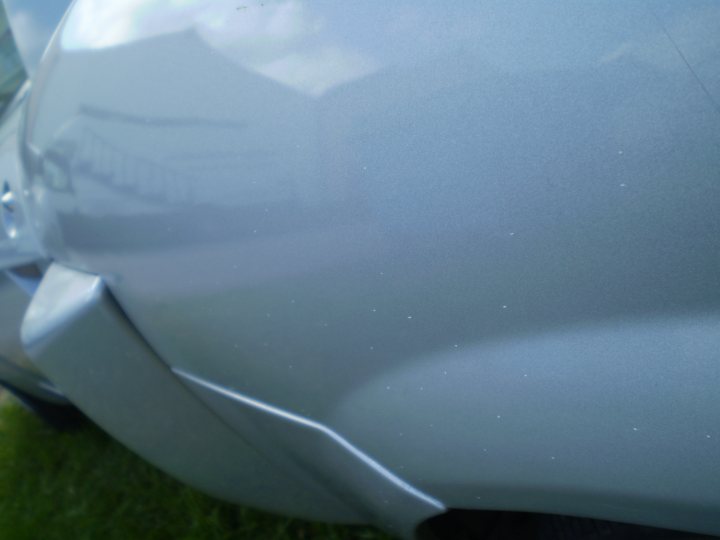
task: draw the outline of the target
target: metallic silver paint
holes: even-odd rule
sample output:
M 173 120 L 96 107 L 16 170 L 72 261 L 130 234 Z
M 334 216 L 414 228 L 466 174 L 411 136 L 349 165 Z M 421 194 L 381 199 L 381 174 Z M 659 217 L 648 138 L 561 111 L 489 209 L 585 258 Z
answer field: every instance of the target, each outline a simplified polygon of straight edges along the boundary
M 77 0 L 57 33 L 34 78 L 23 138 L 24 183 L 40 243 L 61 264 L 100 275 L 149 346 L 170 367 L 326 427 L 444 506 L 570 513 L 720 533 L 718 312 L 720 257 L 720 6 L 713 2 L 498 2 L 492 3 L 275 1 L 236 3 L 94 2 Z M 113 362 L 112 374 L 127 387 L 150 368 Z M 100 424 L 129 422 L 120 393 L 113 409 L 103 408 Z M 59 383 L 83 386 L 59 360 L 46 363 Z M 79 404 L 90 412 L 101 406 L 89 393 Z M 151 458 L 164 465 L 161 451 Z
M 22 105 L 27 94 L 27 85 L 22 85 L 15 96 L 6 97 L 0 121 L 0 225 L 0 381 L 35 397 L 58 404 L 64 404 L 68 402 L 31 363 L 22 348 L 19 335 L 20 323 L 29 302 L 28 293 L 34 289 L 34 283 L 18 266 L 34 262 L 41 258 L 41 251 L 29 226 L 27 208 L 24 203 L 23 192 L 20 180 L 19 153 L 18 143 Z M 19 270 L 12 272 L 11 267 Z
M 414 488 L 336 432 L 312 420 L 287 412 L 199 378 L 178 369 L 174 369 L 192 391 L 242 436 L 291 475 L 320 482 L 341 499 L 349 502 L 363 514 L 366 520 L 404 537 L 412 537 L 417 524 L 444 511 L 445 507 L 438 501 Z
M 327 520 L 358 521 L 356 513 L 321 487 L 298 483 L 280 472 L 212 413 L 172 374 L 128 323 L 98 276 L 76 271 L 54 262 L 47 271 L 22 323 L 23 344 L 36 363 L 73 402 L 113 436 L 146 459 L 179 478 L 219 497 L 275 511 Z
M 27 94 L 27 85 L 23 85 L 4 111 L 0 125 L 0 192 L 2 196 L 2 203 L 0 207 L 0 271 L 36 261 L 42 257 L 42 249 L 38 244 L 34 236 L 33 226 L 29 223 L 28 212 L 21 180 L 18 141 L 24 102 Z
M 35 397 L 59 404 L 66 404 L 67 400 L 52 387 L 47 380 L 28 359 L 23 349 L 19 334 L 20 324 L 29 302 L 27 294 L 17 287 L 5 273 L 0 273 L 0 380 Z

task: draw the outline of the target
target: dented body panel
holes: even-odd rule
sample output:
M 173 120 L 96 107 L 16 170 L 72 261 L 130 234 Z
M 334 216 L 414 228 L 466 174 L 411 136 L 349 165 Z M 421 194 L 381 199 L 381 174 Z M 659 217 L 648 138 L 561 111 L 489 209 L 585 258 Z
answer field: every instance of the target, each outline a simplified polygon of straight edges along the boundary
M 215 412 L 252 447 L 255 430 L 233 420 L 249 402 L 262 404 L 332 432 L 438 506 L 565 513 L 720 534 L 720 475 L 715 468 L 719 449 L 720 315 L 720 6 L 711 2 L 535 3 L 337 2 L 193 2 L 183 5 L 75 1 L 35 71 L 24 114 L 20 157 L 23 200 L 34 219 L 32 233 L 44 255 L 72 270 L 99 277 L 122 314 L 173 379 L 182 373 L 196 407 Z M 269 461 L 282 468 L 283 457 L 327 440 L 313 430 L 291 451 L 286 436 L 264 433 L 260 447 L 279 442 Z M 337 520 L 383 514 L 365 498 L 339 498 L 353 510 Z M 307 474 L 336 497 L 320 461 Z M 394 527 L 407 533 L 424 513 L 413 509 Z M 79 404 L 93 417 L 92 387 Z M 113 412 L 104 410 L 98 421 L 111 430 Z M 316 516 L 290 503 L 284 510 Z M 62 358 L 51 369 L 63 380 Z

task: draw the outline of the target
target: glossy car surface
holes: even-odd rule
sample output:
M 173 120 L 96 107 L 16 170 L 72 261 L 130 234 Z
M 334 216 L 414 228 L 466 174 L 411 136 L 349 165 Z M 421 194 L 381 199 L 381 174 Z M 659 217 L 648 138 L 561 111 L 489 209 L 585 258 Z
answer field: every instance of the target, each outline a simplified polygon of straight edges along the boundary
M 104 2 L 74 1 L 38 63 L 26 60 L 32 81 L 3 125 L 13 127 L 3 172 L 23 214 L 17 233 L 3 240 L 7 267 L 44 260 L 44 275 L 21 324 L 25 351 L 67 398 L 125 444 L 169 472 L 223 498 L 300 516 L 341 521 L 370 521 L 409 537 L 418 523 L 449 508 L 505 509 L 588 516 L 720 534 L 720 399 L 720 286 L 720 6 L 713 2 L 387 2 L 274 1 Z M 7 3 L 10 21 L 41 20 L 45 10 Z

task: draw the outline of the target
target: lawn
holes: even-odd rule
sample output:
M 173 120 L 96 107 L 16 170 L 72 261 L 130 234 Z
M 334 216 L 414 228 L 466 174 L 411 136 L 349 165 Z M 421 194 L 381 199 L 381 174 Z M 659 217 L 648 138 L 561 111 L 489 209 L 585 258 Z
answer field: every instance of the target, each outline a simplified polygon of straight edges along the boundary
M 98 539 L 205 540 L 255 539 L 272 540 L 390 540 L 387 536 L 369 527 L 345 527 L 301 521 L 273 515 L 219 501 L 178 482 L 143 461 L 92 425 L 70 432 L 60 433 L 49 428 L 12 401 L 3 400 L 0 410 L 0 540 Z

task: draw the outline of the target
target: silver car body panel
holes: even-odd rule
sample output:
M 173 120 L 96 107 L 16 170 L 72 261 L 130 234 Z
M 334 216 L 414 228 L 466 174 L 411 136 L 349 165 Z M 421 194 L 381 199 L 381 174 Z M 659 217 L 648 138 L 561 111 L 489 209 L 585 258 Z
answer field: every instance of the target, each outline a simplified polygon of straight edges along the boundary
M 23 315 L 29 303 L 29 297 L 21 290 L 4 274 L 0 272 L 0 380 L 13 387 L 41 399 L 60 404 L 64 404 L 68 402 L 62 395 L 47 379 L 26 356 L 20 339 L 19 330 Z
M 359 521 L 357 514 L 324 490 L 310 484 L 300 485 L 291 478 L 279 472 L 263 457 L 199 402 L 158 358 L 128 322 L 108 292 L 100 277 L 70 269 L 56 263 L 50 266 L 23 320 L 21 333 L 24 345 L 37 364 L 65 393 L 71 400 L 113 436 L 144 457 L 179 478 L 219 497 L 244 503 L 252 503 L 265 509 L 329 520 Z
M 292 476 L 310 477 L 311 481 L 319 481 L 343 500 L 348 501 L 362 513 L 366 520 L 404 537 L 411 536 L 417 524 L 444 511 L 445 507 L 438 501 L 414 488 L 336 432 L 312 420 L 282 410 L 175 369 L 175 373 L 183 379 L 191 390 L 241 435 L 260 449 L 262 454 L 274 459 L 275 463 L 286 468 Z
M 22 106 L 27 95 L 28 85 L 24 84 L 19 90 L 16 97 L 11 101 L 3 112 L 0 128 L 0 192 L 0 204 L 0 271 L 34 262 L 42 258 L 43 252 L 34 235 L 34 228 L 31 224 L 22 182 L 22 175 L 20 163 L 19 132 L 21 128 Z
M 19 332 L 22 319 L 39 278 L 26 270 L 26 265 L 42 259 L 42 252 L 34 237 L 33 229 L 28 222 L 28 215 L 23 196 L 17 194 L 22 192 L 18 145 L 23 103 L 29 89 L 25 84 L 18 91 L 16 96 L 4 104 L 0 124 L 0 209 L 0 380 L 5 385 L 40 399 L 58 404 L 68 404 L 62 395 L 32 363 L 23 350 Z
M 248 399 L 328 430 L 430 499 L 446 507 L 508 509 L 577 514 L 720 534 L 720 401 L 717 390 L 720 379 L 720 243 L 720 5 L 714 2 L 498 2 L 492 3 L 275 1 L 253 2 L 97 2 L 75 1 L 35 71 L 21 132 L 21 192 L 41 251 L 68 268 L 99 276 L 156 359 L 173 389 L 191 379 L 206 385 L 196 394 L 240 436 L 248 436 L 230 417 L 249 418 Z M 77 403 L 104 426 L 131 422 L 119 393 L 112 409 L 89 397 Z M 85 384 L 58 355 L 49 374 L 61 387 Z M 143 373 L 140 363 L 113 363 L 113 376 L 129 385 Z M 297 448 L 278 449 L 289 457 L 317 443 L 317 430 Z M 120 438 L 146 456 L 140 432 Z M 148 457 L 163 465 L 162 451 Z

